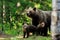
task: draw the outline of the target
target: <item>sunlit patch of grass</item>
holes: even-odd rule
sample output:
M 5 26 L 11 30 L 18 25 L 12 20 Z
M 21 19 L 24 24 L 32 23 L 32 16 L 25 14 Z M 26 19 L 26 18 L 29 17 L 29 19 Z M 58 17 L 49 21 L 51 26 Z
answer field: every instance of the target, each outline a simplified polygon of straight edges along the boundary
M 23 39 L 26 40 L 51 40 L 51 37 L 47 37 L 39 36 L 33 36 L 31 37 Z

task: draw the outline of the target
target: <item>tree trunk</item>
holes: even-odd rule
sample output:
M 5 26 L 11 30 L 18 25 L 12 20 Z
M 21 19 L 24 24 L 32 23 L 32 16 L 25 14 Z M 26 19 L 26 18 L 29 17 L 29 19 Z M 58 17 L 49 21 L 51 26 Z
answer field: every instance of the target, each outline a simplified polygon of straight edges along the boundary
M 53 10 L 51 16 L 51 30 L 52 36 L 52 40 L 60 40 L 60 3 L 59 5 L 60 1 L 60 0 L 52 0 L 52 6 Z
M 3 0 L 3 23 L 5 23 L 5 16 L 6 18 L 5 13 L 5 1 Z
M 3 11 L 2 9 L 3 12 L 2 13 L 2 24 L 6 23 L 5 22 L 5 0 L 3 0 L 2 3 L 3 7 L 2 5 L 3 9 L 2 7 Z M 2 32 L 3 30 L 3 24 L 2 26 Z

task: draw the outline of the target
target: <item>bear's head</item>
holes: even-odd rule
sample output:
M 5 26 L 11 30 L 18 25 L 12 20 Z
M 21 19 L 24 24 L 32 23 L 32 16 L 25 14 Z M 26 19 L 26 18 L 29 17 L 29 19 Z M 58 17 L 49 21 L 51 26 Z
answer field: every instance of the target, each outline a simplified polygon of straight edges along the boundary
M 35 15 L 36 13 L 36 8 L 29 8 L 27 11 L 27 16 L 32 18 L 33 17 L 37 16 Z
M 27 9 L 27 16 L 31 18 L 32 18 L 32 24 L 36 26 L 38 25 L 41 18 L 40 19 L 40 15 L 41 11 L 39 9 L 35 8 L 31 8 Z

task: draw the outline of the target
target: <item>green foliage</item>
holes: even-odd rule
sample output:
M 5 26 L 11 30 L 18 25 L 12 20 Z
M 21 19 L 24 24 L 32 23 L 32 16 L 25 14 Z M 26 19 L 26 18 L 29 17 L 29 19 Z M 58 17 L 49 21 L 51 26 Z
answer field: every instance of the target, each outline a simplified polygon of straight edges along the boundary
M 13 36 L 16 36 L 17 35 L 17 31 L 13 29 L 11 30 L 6 30 L 5 31 L 4 30 L 5 34 Z

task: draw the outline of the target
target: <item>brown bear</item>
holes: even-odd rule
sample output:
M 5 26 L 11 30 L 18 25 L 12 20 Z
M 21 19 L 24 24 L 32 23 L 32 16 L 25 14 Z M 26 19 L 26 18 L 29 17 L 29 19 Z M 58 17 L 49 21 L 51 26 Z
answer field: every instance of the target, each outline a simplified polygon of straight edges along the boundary
M 46 26 L 44 29 L 44 33 L 46 37 L 47 35 L 48 28 L 50 31 L 51 19 L 51 11 L 44 11 L 34 8 L 29 8 L 27 12 L 27 16 L 31 18 L 32 18 L 32 25 L 36 26 L 37 28 L 37 24 L 38 25 L 40 21 L 44 21 L 45 22 L 45 26 Z
M 45 22 L 40 22 L 37 26 L 37 36 L 39 34 L 40 35 L 44 35 L 44 33 L 45 29 L 44 31 L 45 26 Z
M 25 22 L 23 25 L 23 34 L 24 32 L 23 37 L 24 39 L 27 34 L 27 39 L 29 37 L 29 33 L 32 32 L 34 36 L 35 32 L 36 34 L 36 27 L 32 25 L 27 25 Z

